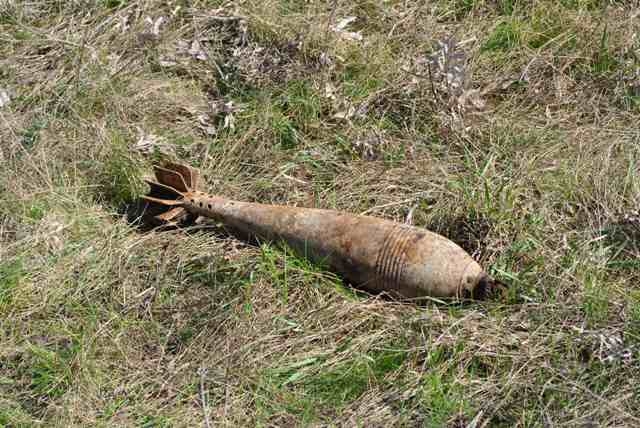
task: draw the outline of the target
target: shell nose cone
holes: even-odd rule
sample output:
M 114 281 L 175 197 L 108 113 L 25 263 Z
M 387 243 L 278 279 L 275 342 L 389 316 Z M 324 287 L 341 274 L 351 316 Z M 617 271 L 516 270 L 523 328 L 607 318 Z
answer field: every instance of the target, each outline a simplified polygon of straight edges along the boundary
M 461 276 L 460 283 L 460 290 L 462 295 L 478 299 L 483 299 L 487 294 L 490 283 L 490 278 L 478 263 L 473 260 L 471 260 L 465 268 Z

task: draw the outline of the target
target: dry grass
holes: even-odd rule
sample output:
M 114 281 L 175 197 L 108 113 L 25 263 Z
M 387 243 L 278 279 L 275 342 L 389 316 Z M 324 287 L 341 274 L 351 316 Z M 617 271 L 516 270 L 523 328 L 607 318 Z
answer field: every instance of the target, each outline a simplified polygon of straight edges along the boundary
M 0 283 L 0 426 L 637 426 L 640 422 L 640 167 L 640 33 L 638 4 L 600 0 L 384 2 L 212 1 L 101 0 L 33 1 L 0 0 Z M 404 221 L 410 212 L 413 223 L 438 231 L 460 243 L 511 288 L 504 300 L 461 305 L 430 302 L 417 307 L 356 293 L 324 269 L 293 257 L 278 246 L 251 247 L 214 231 L 142 232 L 126 221 L 125 209 L 144 189 L 140 181 L 155 156 L 172 156 L 202 168 L 210 191 L 238 199 L 335 208 Z M 451 47 L 460 70 L 437 64 L 438 42 L 450 37 L 459 42 Z

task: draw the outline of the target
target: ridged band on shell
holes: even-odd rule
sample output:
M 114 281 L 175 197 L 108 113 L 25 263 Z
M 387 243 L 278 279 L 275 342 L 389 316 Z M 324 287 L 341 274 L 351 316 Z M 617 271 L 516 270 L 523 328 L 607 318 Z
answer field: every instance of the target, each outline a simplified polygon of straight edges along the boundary
M 383 244 L 378 254 L 376 262 L 376 273 L 379 285 L 381 289 L 396 290 L 399 286 L 405 268 L 407 263 L 406 256 L 406 249 L 412 239 L 413 232 L 411 228 L 398 226 L 391 228 L 384 238 Z

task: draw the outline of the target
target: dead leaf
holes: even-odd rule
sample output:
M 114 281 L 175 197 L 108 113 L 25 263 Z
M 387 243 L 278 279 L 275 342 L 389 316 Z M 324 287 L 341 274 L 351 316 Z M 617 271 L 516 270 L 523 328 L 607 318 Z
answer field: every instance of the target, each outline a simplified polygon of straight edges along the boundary
M 159 59 L 158 63 L 161 67 L 168 68 L 177 66 L 178 64 L 176 61 L 168 57 L 164 57 L 164 56 Z
M 160 153 L 166 155 L 173 155 L 174 151 L 173 146 L 167 143 L 160 137 L 156 135 L 144 132 L 141 128 L 137 128 L 140 136 L 138 140 L 131 148 L 131 150 L 145 155 L 149 155 L 155 153 Z
M 409 210 L 405 218 L 405 224 L 409 225 L 413 225 L 413 217 L 415 209 L 419 206 L 417 205 L 413 205 Z
M 340 31 L 345 29 L 350 23 L 354 22 L 358 18 L 355 16 L 348 16 L 350 17 L 346 17 L 341 20 L 333 27 L 335 31 Z
M 363 39 L 361 32 L 353 32 L 343 31 L 338 34 L 340 34 L 342 38 L 349 40 L 362 41 Z
M 343 119 L 347 120 L 351 118 L 355 115 L 356 110 L 354 106 L 349 106 L 347 109 L 336 113 L 332 116 L 332 118 L 337 119 Z
M 480 91 L 476 89 L 471 89 L 463 91 L 463 92 L 458 99 L 458 104 L 463 108 L 467 109 L 470 107 L 475 110 L 480 111 L 486 107 L 486 103 L 482 97 Z
M 383 149 L 387 144 L 382 134 L 375 132 L 370 132 L 364 135 L 353 143 L 354 150 L 359 154 L 362 159 L 369 161 L 379 159 L 382 153 Z
M 203 49 L 202 45 L 199 40 L 195 39 L 191 42 L 188 52 L 194 59 L 198 59 L 199 60 L 204 61 L 208 59 L 208 55 L 206 53 Z
M 358 18 L 354 16 L 350 16 L 344 18 L 338 22 L 335 26 L 331 27 L 333 31 L 339 34 L 343 39 L 361 41 L 364 39 L 360 31 L 356 32 L 348 31 L 344 29 Z
M 10 97 L 8 92 L 6 89 L 2 88 L 0 88 L 0 108 L 2 108 L 8 105 L 10 101 Z
M 341 119 L 348 120 L 352 118 L 364 118 L 369 110 L 369 106 L 367 102 L 364 102 L 358 105 L 349 105 L 346 109 L 334 114 L 332 117 L 335 119 Z
M 64 249 L 64 230 L 68 228 L 71 224 L 65 224 L 63 219 L 51 213 L 41 220 L 38 226 L 38 235 L 40 239 L 46 246 L 49 251 L 53 254 L 58 254 Z
M 226 129 L 234 130 L 235 128 L 235 116 L 232 114 L 227 114 L 224 119 L 223 128 Z
M 211 123 L 211 119 L 210 115 L 206 113 L 201 113 L 203 114 L 198 115 L 197 119 L 200 124 L 199 128 L 206 134 L 209 135 L 215 135 L 217 134 L 217 130 L 215 126 Z
M 121 33 L 121 34 L 125 34 L 130 28 L 130 18 L 131 14 L 125 14 L 119 16 L 119 19 L 114 26 L 114 29 L 118 30 L 119 29 Z
M 330 55 L 323 51 L 320 55 L 319 60 L 319 64 L 324 67 L 331 68 L 334 66 L 334 62 Z
M 332 100 L 336 100 L 336 89 L 334 85 L 329 82 L 328 81 L 325 85 L 325 94 L 324 92 L 325 97 Z
M 220 115 L 224 116 L 222 128 L 234 130 L 235 128 L 235 113 L 243 111 L 244 107 L 236 105 L 233 101 L 226 102 L 223 100 L 217 100 L 209 103 L 211 110 L 210 117 L 216 117 Z
M 157 37 L 160 35 L 161 27 L 167 19 L 164 16 L 160 16 L 154 21 L 149 17 L 146 18 L 146 22 L 150 25 L 152 26 L 151 33 L 152 34 Z

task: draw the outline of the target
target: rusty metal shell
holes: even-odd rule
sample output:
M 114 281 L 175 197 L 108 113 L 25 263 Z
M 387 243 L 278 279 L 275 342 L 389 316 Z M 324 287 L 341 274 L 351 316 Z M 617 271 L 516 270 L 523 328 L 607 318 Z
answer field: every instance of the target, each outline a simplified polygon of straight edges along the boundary
M 176 209 L 176 203 L 187 212 L 213 218 L 245 234 L 272 241 L 284 241 L 300 255 L 325 264 L 344 276 L 352 284 L 373 291 L 383 291 L 402 298 L 414 298 L 423 296 L 444 297 L 483 296 L 489 280 L 488 276 L 477 262 L 459 246 L 442 236 L 420 228 L 401 224 L 383 219 L 329 210 L 292 207 L 235 201 L 197 191 L 192 185 L 196 183 L 197 174 L 190 172 L 188 167 L 182 167 L 174 173 L 165 172 L 171 168 L 163 168 L 157 178 L 161 181 L 160 186 L 153 184 L 151 194 L 146 198 L 155 203 L 162 203 L 159 194 L 166 197 L 172 194 L 166 188 L 174 188 L 173 198 L 167 200 L 168 211 L 162 214 L 164 221 L 171 221 L 172 213 L 185 215 Z

